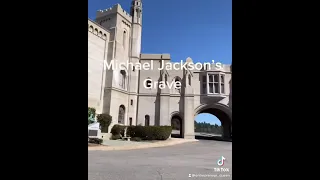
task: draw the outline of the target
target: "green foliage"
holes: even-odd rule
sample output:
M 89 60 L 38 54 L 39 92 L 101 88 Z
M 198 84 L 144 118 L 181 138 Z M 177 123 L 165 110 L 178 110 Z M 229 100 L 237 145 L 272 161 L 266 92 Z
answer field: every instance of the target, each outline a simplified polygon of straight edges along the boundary
M 121 138 L 120 135 L 121 134 L 116 134 L 118 135 L 112 135 L 110 139 L 112 140 L 116 140 Z
M 92 123 L 92 122 L 89 118 L 91 117 L 95 117 L 96 113 L 96 109 L 91 107 L 88 107 L 88 121 L 88 125 Z
M 171 134 L 172 130 L 172 127 L 170 126 L 129 126 L 127 130 L 127 135 L 131 137 L 137 137 L 142 139 L 143 140 L 165 140 L 169 138 Z
M 94 138 L 89 138 L 89 143 L 98 144 L 102 144 L 103 140 L 104 139 Z
M 196 123 L 198 122 L 194 121 L 195 123 L 195 132 L 213 133 L 216 134 L 222 134 L 222 126 L 218 126 L 217 124 L 211 125 L 210 123 L 202 122 Z
M 104 133 L 108 133 L 108 128 L 110 125 L 112 121 L 112 116 L 111 116 L 108 114 L 98 114 L 97 116 L 97 120 L 100 124 L 101 128 L 101 132 Z
M 117 125 L 117 124 L 113 126 L 111 130 L 112 135 L 120 135 L 120 133 L 123 137 L 124 135 L 124 130 L 126 126 L 121 125 Z
M 132 140 L 130 141 L 135 141 L 139 142 L 143 140 L 139 137 L 134 137 L 130 139 Z

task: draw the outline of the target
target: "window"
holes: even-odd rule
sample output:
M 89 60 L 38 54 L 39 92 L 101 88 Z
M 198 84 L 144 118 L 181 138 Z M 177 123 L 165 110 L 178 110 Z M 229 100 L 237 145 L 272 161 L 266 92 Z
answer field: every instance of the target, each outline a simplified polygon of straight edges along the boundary
M 126 43 L 126 40 L 127 34 L 125 30 L 123 33 L 123 44 L 124 50 L 126 46 L 125 47 Z
M 147 80 L 145 86 L 147 88 L 151 88 L 151 84 L 152 86 L 151 82 L 152 83 L 150 78 L 147 78 Z
M 121 70 L 120 73 L 120 83 L 119 84 L 121 88 L 125 89 L 126 76 L 126 72 L 123 70 Z
M 220 94 L 220 93 L 224 94 L 225 92 L 225 85 L 224 87 L 225 81 L 225 75 L 223 74 L 209 74 L 205 76 L 203 76 L 203 94 L 207 94 L 205 93 L 212 94 Z M 208 77 L 208 82 L 206 81 L 207 79 Z
M 135 71 L 135 67 L 134 65 L 132 70 Z
M 165 74 L 165 84 L 167 81 L 167 74 Z
M 215 74 L 213 75 L 214 79 L 214 93 L 220 93 L 219 84 L 219 74 Z
M 203 91 L 202 92 L 203 94 L 207 94 L 207 76 L 206 75 L 202 77 L 204 78 L 201 80 L 203 80 L 202 83 L 203 84 L 202 89 Z
M 224 79 L 224 75 L 221 74 L 220 76 L 221 86 L 221 93 L 224 94 L 225 92 Z
M 130 116 L 129 121 L 129 125 L 132 126 L 132 118 Z
M 118 118 L 118 123 L 120 124 L 124 124 L 125 113 L 125 109 L 124 105 L 120 105 L 119 109 Z
M 133 100 L 131 98 L 131 105 L 133 105 Z
M 150 124 L 150 116 L 149 115 L 145 115 L 145 126 L 149 126 Z
M 214 93 L 213 86 L 214 88 L 214 83 L 213 76 L 211 75 L 209 75 L 209 83 L 208 81 L 209 89 L 209 93 Z
M 181 90 L 181 80 L 179 77 L 176 77 L 175 80 L 176 85 L 176 89 L 180 94 Z M 179 81 L 180 83 L 178 83 Z
M 188 82 L 191 87 L 191 75 L 189 73 L 188 78 Z

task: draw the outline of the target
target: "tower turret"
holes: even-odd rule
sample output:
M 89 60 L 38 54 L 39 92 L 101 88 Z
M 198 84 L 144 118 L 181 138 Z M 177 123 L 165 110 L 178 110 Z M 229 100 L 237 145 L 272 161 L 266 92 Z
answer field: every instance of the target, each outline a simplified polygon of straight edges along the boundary
M 132 17 L 132 23 L 136 23 L 142 25 L 142 1 L 140 0 L 132 0 L 131 8 L 130 13 L 130 14 Z
M 132 46 L 131 53 L 131 57 L 135 57 L 139 58 L 140 57 L 141 49 L 141 44 L 142 26 L 142 1 L 140 0 L 132 0 L 130 15 L 132 16 L 132 38 L 132 42 L 131 40 Z
M 129 61 L 134 64 L 135 64 L 140 62 L 141 46 L 142 28 L 142 1 L 140 0 L 132 0 L 130 14 L 132 18 L 131 31 L 131 45 L 129 55 Z M 137 93 L 139 92 L 138 87 L 139 89 L 139 70 L 130 70 L 129 73 L 129 86 L 128 90 L 130 94 L 129 97 L 131 105 L 128 108 L 128 113 L 129 117 L 133 117 L 133 124 L 137 124 L 137 114 L 138 98 Z

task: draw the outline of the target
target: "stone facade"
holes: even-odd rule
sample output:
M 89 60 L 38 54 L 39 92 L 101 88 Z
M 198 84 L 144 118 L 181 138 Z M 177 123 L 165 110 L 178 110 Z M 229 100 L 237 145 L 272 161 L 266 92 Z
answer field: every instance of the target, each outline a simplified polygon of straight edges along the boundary
M 113 119 L 110 129 L 114 124 L 135 125 L 170 125 L 173 118 L 179 119 L 182 125 L 182 136 L 185 138 L 194 138 L 194 117 L 200 113 L 211 113 L 220 119 L 224 130 L 224 136 L 230 136 L 232 123 L 231 102 L 231 65 L 224 65 L 220 68 L 214 65 L 205 65 L 202 69 L 194 70 L 181 68 L 178 70 L 174 69 L 168 70 L 159 70 L 162 63 L 171 63 L 170 54 L 141 54 L 142 10 L 142 2 L 139 0 L 133 0 L 130 14 L 124 11 L 118 3 L 111 8 L 97 11 L 95 22 L 89 19 L 88 20 L 88 106 L 96 108 L 97 113 L 107 113 L 111 115 Z M 146 88 L 146 79 L 150 79 L 152 83 L 157 81 L 176 82 L 181 82 L 181 88 L 167 87 L 163 89 L 158 88 Z M 115 69 L 111 69 L 105 68 L 104 60 L 109 65 L 114 59 L 118 65 L 122 64 L 121 68 Z M 137 64 L 153 64 L 153 69 L 139 69 L 138 66 L 130 66 Z M 192 59 L 188 57 L 184 63 L 192 63 Z M 127 66 L 127 62 L 133 63 Z

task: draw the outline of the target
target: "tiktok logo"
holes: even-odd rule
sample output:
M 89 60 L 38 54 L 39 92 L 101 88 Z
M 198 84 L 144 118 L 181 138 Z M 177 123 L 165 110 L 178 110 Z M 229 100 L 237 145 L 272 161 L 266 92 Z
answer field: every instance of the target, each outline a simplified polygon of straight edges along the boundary
M 220 160 L 219 158 L 217 162 L 218 166 L 223 166 L 226 159 L 225 157 L 221 156 Z

